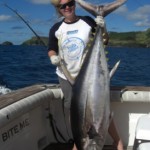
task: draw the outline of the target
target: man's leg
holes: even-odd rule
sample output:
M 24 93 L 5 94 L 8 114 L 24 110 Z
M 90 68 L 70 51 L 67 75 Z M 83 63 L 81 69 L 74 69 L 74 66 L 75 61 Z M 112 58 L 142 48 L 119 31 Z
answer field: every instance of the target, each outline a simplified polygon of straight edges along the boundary
M 61 78 L 59 78 L 59 82 L 64 95 L 64 109 L 66 122 L 69 134 L 72 139 L 73 136 L 72 135 L 70 123 L 70 109 L 72 94 L 72 87 L 70 83 L 68 81 Z M 73 148 L 72 150 L 77 150 L 76 146 L 75 145 L 74 143 Z
M 111 137 L 112 137 L 114 141 L 114 145 L 116 146 L 117 150 L 123 150 L 123 144 L 121 139 L 116 128 L 116 126 L 113 119 L 112 118 L 108 131 Z

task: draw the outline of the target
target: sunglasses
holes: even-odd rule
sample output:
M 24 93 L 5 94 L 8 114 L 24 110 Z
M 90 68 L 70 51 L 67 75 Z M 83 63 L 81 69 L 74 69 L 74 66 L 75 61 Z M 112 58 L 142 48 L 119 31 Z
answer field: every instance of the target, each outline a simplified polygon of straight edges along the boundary
M 71 7 L 75 5 L 75 1 L 73 0 L 69 2 L 64 4 L 61 4 L 57 7 L 60 9 L 64 9 L 68 6 L 69 7 Z

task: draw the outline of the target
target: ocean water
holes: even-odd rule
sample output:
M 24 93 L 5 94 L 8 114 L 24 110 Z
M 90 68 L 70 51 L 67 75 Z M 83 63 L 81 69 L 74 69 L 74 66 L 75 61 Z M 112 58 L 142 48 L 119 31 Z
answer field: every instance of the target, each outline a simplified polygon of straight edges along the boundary
M 51 65 L 50 61 L 47 55 L 47 49 L 42 46 L 2 46 L 1 44 L 0 49 L 0 92 L 3 89 L 14 90 L 36 84 L 43 83 L 58 83 L 58 79 L 55 73 L 55 66 Z M 150 48 L 137 48 L 117 47 L 107 47 L 108 52 L 107 56 L 109 59 L 108 63 L 110 70 L 118 60 L 122 60 L 116 72 L 111 80 L 111 85 L 124 86 L 150 86 Z
M 47 54 L 47 50 L 45 47 L 41 46 L 0 46 L 0 85 L 8 88 L 12 90 L 14 90 L 28 86 L 35 84 L 46 83 L 58 83 L 57 77 L 55 73 L 55 66 L 51 65 Z

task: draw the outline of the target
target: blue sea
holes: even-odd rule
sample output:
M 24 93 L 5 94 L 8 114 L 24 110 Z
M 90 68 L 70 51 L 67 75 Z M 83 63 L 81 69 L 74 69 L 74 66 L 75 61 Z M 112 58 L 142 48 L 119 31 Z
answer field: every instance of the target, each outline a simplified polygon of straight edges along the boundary
M 47 49 L 42 46 L 4 46 L 0 45 L 0 87 L 4 87 L 13 90 L 29 86 L 36 84 L 47 83 L 58 83 L 58 79 L 55 73 L 55 66 L 51 65 L 50 61 L 47 54 Z M 118 60 L 122 60 L 116 72 L 111 80 L 111 85 L 124 86 L 150 86 L 150 48 L 137 48 L 117 47 L 108 47 L 107 50 L 108 52 L 107 57 L 109 58 L 108 62 L 110 70 Z

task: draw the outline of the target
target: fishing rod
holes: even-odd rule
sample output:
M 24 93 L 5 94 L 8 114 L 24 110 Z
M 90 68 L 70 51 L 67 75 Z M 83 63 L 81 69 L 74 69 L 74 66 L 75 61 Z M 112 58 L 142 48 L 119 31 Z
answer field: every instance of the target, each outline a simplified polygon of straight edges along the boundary
M 33 29 L 23 17 L 15 10 L 9 6 L 7 6 L 9 5 L 5 3 L 4 5 L 3 3 L 4 6 L 16 14 L 28 27 L 34 34 L 44 47 L 45 46 L 47 45 L 45 43 L 41 38 Z
M 46 45 L 42 39 L 40 37 L 33 29 L 23 17 L 15 10 L 9 6 L 5 3 L 4 6 L 6 7 L 16 14 L 29 28 L 41 42 L 45 47 Z M 61 60 L 60 67 L 63 71 L 64 74 L 70 82 L 71 83 L 73 83 L 74 82 L 72 78 L 65 65 L 63 60 Z

